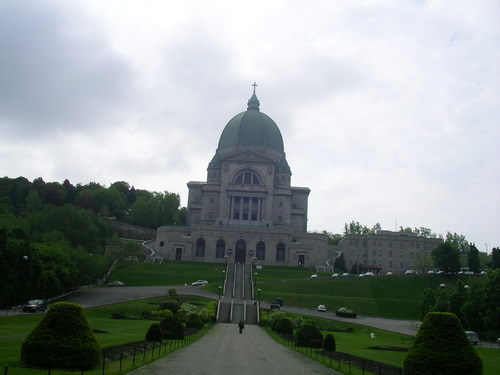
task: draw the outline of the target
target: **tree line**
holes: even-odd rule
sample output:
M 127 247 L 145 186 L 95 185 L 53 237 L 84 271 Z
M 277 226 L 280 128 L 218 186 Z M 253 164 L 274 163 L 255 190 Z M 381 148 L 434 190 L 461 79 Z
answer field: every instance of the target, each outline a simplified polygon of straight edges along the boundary
M 2 177 L 0 181 L 0 271 L 0 307 L 15 306 L 31 298 L 48 298 L 73 290 L 79 286 L 93 284 L 104 275 L 114 259 L 140 254 L 140 247 L 131 243 L 124 245 L 119 241 L 109 225 L 110 220 L 118 220 L 135 225 L 154 229 L 162 225 L 183 225 L 185 221 L 185 209 L 180 207 L 180 197 L 176 194 L 165 192 L 161 193 L 135 189 L 125 182 L 115 182 L 108 187 L 92 182 L 85 185 L 78 184 L 74 186 L 66 179 L 62 184 L 57 182 L 45 182 L 41 177 L 31 181 L 23 177 L 14 178 Z M 112 254 L 104 252 L 107 245 L 113 245 L 114 250 Z

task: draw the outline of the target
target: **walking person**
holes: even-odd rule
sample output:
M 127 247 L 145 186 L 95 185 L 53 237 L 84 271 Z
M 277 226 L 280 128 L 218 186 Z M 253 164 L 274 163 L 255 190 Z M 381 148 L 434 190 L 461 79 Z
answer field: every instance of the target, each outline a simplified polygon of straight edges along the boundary
M 244 328 L 244 324 L 243 321 L 240 320 L 238 324 L 239 330 L 239 332 L 241 335 Z

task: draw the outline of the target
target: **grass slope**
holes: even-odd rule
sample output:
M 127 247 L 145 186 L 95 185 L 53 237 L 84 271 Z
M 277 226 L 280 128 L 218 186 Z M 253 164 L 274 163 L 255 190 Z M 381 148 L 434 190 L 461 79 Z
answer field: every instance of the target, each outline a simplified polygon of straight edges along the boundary
M 325 304 L 328 310 L 333 311 L 343 305 L 349 305 L 361 315 L 375 316 L 400 319 L 419 319 L 419 306 L 423 291 L 426 287 L 435 288 L 442 283 L 452 286 L 456 280 L 445 276 L 431 275 L 379 276 L 361 278 L 356 276 L 331 278 L 329 273 L 316 272 L 314 268 L 272 267 L 267 266 L 254 271 L 254 277 L 261 292 L 261 300 L 270 302 L 277 297 L 282 297 L 287 305 L 314 309 L 319 304 Z M 109 279 L 123 281 L 127 285 L 141 286 L 158 285 L 184 285 L 200 279 L 208 280 L 209 284 L 205 289 L 217 293 L 224 277 L 225 264 L 170 261 L 164 264 L 132 263 L 118 266 Z M 317 273 L 320 279 L 314 280 L 309 279 L 312 273 Z

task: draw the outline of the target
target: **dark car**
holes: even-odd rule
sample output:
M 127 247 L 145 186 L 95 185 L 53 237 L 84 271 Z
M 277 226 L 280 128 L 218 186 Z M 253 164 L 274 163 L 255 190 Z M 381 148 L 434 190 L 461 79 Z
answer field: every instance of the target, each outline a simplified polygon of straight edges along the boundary
M 43 312 L 47 309 L 47 305 L 46 301 L 36 299 L 38 300 L 30 300 L 26 303 L 23 306 L 23 312 L 33 312 L 33 313 L 41 311 Z

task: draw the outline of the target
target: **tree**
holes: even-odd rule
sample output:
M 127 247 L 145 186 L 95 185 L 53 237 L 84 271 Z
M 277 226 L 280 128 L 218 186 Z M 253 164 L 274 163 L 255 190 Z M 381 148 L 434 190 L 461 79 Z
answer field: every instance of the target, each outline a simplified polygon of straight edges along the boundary
M 480 269 L 480 265 L 479 252 L 475 245 L 476 244 L 471 243 L 470 245 L 469 243 L 468 260 L 468 265 L 471 271 L 478 273 Z
M 463 306 L 467 299 L 467 292 L 465 287 L 462 281 L 458 279 L 454 293 L 451 296 L 449 300 L 449 312 L 455 314 L 460 321 L 462 325 L 465 325 L 465 317 L 463 311 Z
M 452 273 L 458 272 L 460 269 L 460 262 L 459 253 L 456 247 L 451 244 L 449 241 L 444 242 L 434 249 L 432 251 L 431 255 L 435 263 L 435 267 L 440 269 L 447 273 L 451 272 Z
M 52 367 L 86 370 L 92 369 L 99 364 L 101 351 L 100 347 L 88 323 L 81 306 L 76 304 L 59 302 L 52 305 L 49 311 L 23 342 L 21 350 L 21 358 L 26 364 L 36 367 Z M 49 357 L 53 360 L 48 361 Z
M 343 254 L 341 252 L 340 256 L 335 259 L 334 264 L 334 268 L 340 270 L 344 272 L 346 272 L 346 268 L 345 261 Z
M 469 245 L 469 243 L 463 235 L 455 233 L 451 234 L 450 232 L 447 232 L 445 241 L 450 243 L 451 244 L 460 252 L 464 252 L 468 249 Z
M 327 333 L 329 334 L 326 334 L 323 345 L 323 349 L 327 351 L 335 351 L 336 349 L 336 342 L 334 337 L 331 333 Z
M 492 249 L 492 267 L 493 269 L 497 269 L 500 268 L 500 248 L 495 247 L 495 248 Z
M 327 236 L 328 238 L 328 245 L 338 245 L 340 242 L 342 238 L 342 235 L 340 234 L 334 234 L 325 230 L 324 229 L 321 233 Z
M 419 307 L 420 311 L 420 317 L 422 321 L 425 318 L 426 314 L 434 309 L 436 304 L 436 300 L 435 293 L 431 288 L 428 287 L 424 289 L 423 296 L 422 300 Z
M 456 316 L 450 313 L 431 312 L 426 315 L 404 362 L 404 375 L 420 375 L 424 374 L 433 375 L 453 375 L 457 374 L 482 375 L 482 364 L 481 360 L 468 340 L 466 336 L 463 328 Z

